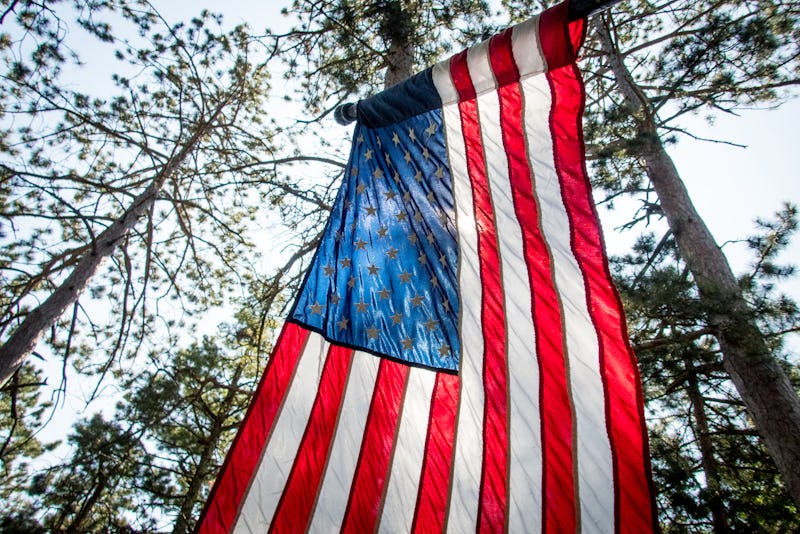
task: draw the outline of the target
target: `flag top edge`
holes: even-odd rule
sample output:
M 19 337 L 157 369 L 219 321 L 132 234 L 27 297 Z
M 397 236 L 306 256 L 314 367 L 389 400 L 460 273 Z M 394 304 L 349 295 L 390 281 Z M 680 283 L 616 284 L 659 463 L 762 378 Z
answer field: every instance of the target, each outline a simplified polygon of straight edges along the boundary
M 458 94 L 443 92 L 435 82 L 437 71 L 448 72 L 453 55 L 395 85 L 359 101 L 357 105 L 357 116 L 360 123 L 371 128 L 384 127 L 446 105 L 456 103 L 460 100 Z M 539 34 L 560 35 L 566 41 L 563 53 L 556 57 L 526 58 L 520 62 L 519 80 L 523 79 L 568 65 L 576 60 L 583 41 L 583 20 L 568 21 L 566 2 L 562 2 L 527 20 L 506 29 L 514 34 L 514 40 L 523 42 L 531 47 L 529 56 L 541 55 L 541 48 L 539 42 Z M 493 82 L 490 87 L 475 87 L 476 96 L 497 89 Z M 466 52 L 488 46 L 488 43 L 495 36 L 469 47 Z M 533 42 L 527 41 L 527 35 Z

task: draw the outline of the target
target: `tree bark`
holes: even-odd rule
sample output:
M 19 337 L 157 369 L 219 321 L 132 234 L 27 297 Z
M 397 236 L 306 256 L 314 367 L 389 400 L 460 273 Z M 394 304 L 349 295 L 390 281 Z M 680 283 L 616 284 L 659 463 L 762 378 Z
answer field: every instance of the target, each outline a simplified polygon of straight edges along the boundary
M 727 260 L 693 205 L 673 161 L 667 153 L 658 135 L 654 113 L 648 100 L 636 84 L 615 47 L 607 26 L 598 17 L 595 24 L 603 50 L 608 56 L 610 66 L 629 111 L 640 119 L 640 132 L 646 141 L 640 153 L 645 162 L 647 174 L 658 196 L 663 211 L 683 257 L 695 280 L 712 329 L 723 353 L 723 363 L 778 468 L 795 503 L 800 504 L 800 439 L 800 399 L 788 378 L 769 350 Z
M 385 77 L 385 88 L 388 88 L 413 75 L 413 51 L 407 42 L 392 41 L 387 58 L 388 65 Z
M 110 256 L 142 215 L 152 206 L 165 183 L 196 147 L 199 142 L 208 132 L 226 104 L 222 102 L 213 112 L 209 120 L 199 124 L 192 135 L 164 165 L 151 182 L 135 199 L 122 216 L 101 233 L 93 244 L 92 249 L 83 256 L 71 273 L 45 301 L 30 312 L 19 326 L 0 348 L 0 384 L 5 384 L 32 351 L 41 337 L 58 319 L 67 308 L 75 303 L 104 260 Z
M 192 519 L 192 513 L 196 505 L 203 485 L 206 481 L 213 456 L 223 432 L 225 420 L 233 406 L 240 380 L 245 366 L 241 364 L 236 368 L 227 393 L 213 422 L 206 442 L 186 493 L 183 498 L 173 529 L 172 534 L 184 534 L 190 531 L 190 523 Z
M 709 507 L 711 512 L 714 534 L 726 534 L 731 531 L 727 517 L 728 513 L 722 498 L 722 486 L 717 462 L 714 456 L 714 450 L 713 443 L 710 437 L 710 432 L 703 397 L 699 387 L 697 376 L 697 370 L 690 358 L 685 358 L 684 362 L 687 374 L 687 391 L 691 405 L 695 423 L 692 427 L 700 450 L 702 468 L 705 476 Z
M 407 14 L 405 13 L 401 2 L 392 2 L 387 7 L 382 26 L 385 40 L 389 41 L 389 48 L 386 59 L 387 67 L 384 87 L 388 88 L 395 85 L 414 74 L 414 45 L 412 41 L 411 27 L 406 18 Z
M 98 470 L 98 475 L 91 493 L 87 499 L 82 503 L 81 507 L 65 530 L 65 534 L 76 534 L 82 531 L 84 522 L 108 485 L 109 476 L 104 471 L 104 465 L 101 463 Z

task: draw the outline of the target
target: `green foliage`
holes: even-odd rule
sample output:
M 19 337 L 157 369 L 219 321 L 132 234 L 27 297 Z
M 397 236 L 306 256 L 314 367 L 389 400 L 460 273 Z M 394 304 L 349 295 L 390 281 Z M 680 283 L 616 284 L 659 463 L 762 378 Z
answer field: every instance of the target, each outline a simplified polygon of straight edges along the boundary
M 183 520 L 183 530 L 187 531 L 197 518 L 211 483 L 228 449 L 255 386 L 255 379 L 262 369 L 251 350 L 243 349 L 234 352 L 221 348 L 213 339 L 205 338 L 201 343 L 167 356 L 156 371 L 142 374 L 131 383 L 132 392 L 127 399 L 132 414 L 127 417 L 147 426 L 145 438 L 154 445 L 161 460 L 153 469 L 161 471 L 168 483 L 161 491 L 151 492 L 150 503 L 164 513 Z
M 800 10 L 796 2 L 764 0 L 743 2 L 681 1 L 662 3 L 640 0 L 621 3 L 613 9 L 614 15 L 592 20 L 582 63 L 587 85 L 587 105 L 584 123 L 594 184 L 613 198 L 621 192 L 649 198 L 651 192 L 645 176 L 641 154 L 651 143 L 671 144 L 681 135 L 694 136 L 683 128 L 680 119 L 686 114 L 702 114 L 712 121 L 714 112 L 732 113 L 741 108 L 762 104 L 774 105 L 797 93 L 792 89 L 800 83 Z M 612 60 L 622 61 L 630 72 L 639 109 L 633 110 L 609 70 Z M 598 28 L 606 25 L 612 39 L 610 51 L 598 39 Z
M 215 339 L 207 338 L 184 349 L 151 355 L 152 362 L 145 370 L 120 385 L 126 392 L 110 416 L 95 414 L 76 423 L 69 439 L 72 455 L 68 462 L 38 471 L 30 480 L 20 480 L 14 490 L 16 509 L 0 526 L 52 532 L 137 532 L 161 530 L 172 523 L 174 532 L 189 532 L 198 517 L 208 491 L 230 445 L 263 368 L 258 349 L 250 337 L 229 335 Z M 255 330 L 256 325 L 242 324 L 229 328 L 238 332 Z
M 77 423 L 69 440 L 74 455 L 66 465 L 38 473 L 31 481 L 30 493 L 41 510 L 46 510 L 42 524 L 51 532 L 95 532 L 143 530 L 154 530 L 155 522 L 144 505 L 138 501 L 140 488 L 159 486 L 158 473 L 154 473 L 148 468 L 149 456 L 141 440 L 141 434 L 133 428 L 121 426 L 130 424 L 123 419 L 121 423 L 107 420 L 100 413 Z M 126 517 L 125 510 L 132 512 Z
M 47 342 L 80 371 L 106 376 L 116 361 L 135 355 L 143 343 L 165 337 L 191 323 L 194 316 L 226 301 L 233 291 L 257 276 L 259 246 L 252 232 L 268 198 L 283 199 L 281 204 L 312 221 L 327 208 L 313 189 L 304 190 L 279 175 L 275 152 L 279 148 L 266 113 L 270 76 L 267 66 L 275 50 L 275 39 L 253 37 L 245 26 L 224 30 L 219 16 L 204 11 L 187 23 L 169 24 L 148 1 L 111 0 L 103 2 L 16 3 L 6 14 L 1 53 L 6 67 L 0 89 L 0 334 L 5 339 L 39 302 L 61 284 L 83 257 L 93 253 L 99 235 L 132 208 L 134 198 L 149 186 L 157 186 L 157 201 L 118 244 L 116 252 L 97 272 L 72 315 L 56 323 Z M 209 131 L 198 138 L 192 136 L 202 128 Z
M 638 358 L 644 386 L 653 467 L 660 521 L 665 532 L 719 532 L 723 524 L 735 532 L 788 532 L 800 528 L 796 507 L 783 487 L 783 482 L 752 424 L 738 395 L 723 367 L 721 353 L 708 325 L 705 308 L 700 301 L 696 288 L 669 233 L 658 241 L 651 233 L 639 238 L 631 254 L 611 259 L 615 277 L 626 308 L 631 336 Z M 776 283 L 793 275 L 793 269 L 774 263 L 796 229 L 796 210 L 789 205 L 772 220 L 759 220 L 760 233 L 748 239 L 756 259 L 751 274 L 742 278 L 746 296 L 753 306 L 775 357 L 783 361 L 795 384 L 800 386 L 800 375 L 783 350 L 784 335 L 800 330 L 800 311 L 789 297 L 778 292 Z
M 285 77 L 302 79 L 302 97 L 313 114 L 318 114 L 349 98 L 360 97 L 379 92 L 385 84 L 385 72 L 393 43 L 402 43 L 407 46 L 412 57 L 414 70 L 420 70 L 440 60 L 457 45 L 472 45 L 491 29 L 486 20 L 490 13 L 486 0 L 375 0 L 363 1 L 343 0 L 321 3 L 310 0 L 295 0 L 286 12 L 298 16 L 301 22 L 289 36 L 282 55 L 289 67 Z
M 42 373 L 29 365 L 25 365 L 16 372 L 11 380 L 0 389 L 0 500 L 8 503 L 17 502 L 16 494 L 27 482 L 30 472 L 29 461 L 38 457 L 44 452 L 55 447 L 58 443 L 42 444 L 36 436 L 37 429 L 41 426 L 44 417 L 52 409 L 52 403 L 41 399 Z

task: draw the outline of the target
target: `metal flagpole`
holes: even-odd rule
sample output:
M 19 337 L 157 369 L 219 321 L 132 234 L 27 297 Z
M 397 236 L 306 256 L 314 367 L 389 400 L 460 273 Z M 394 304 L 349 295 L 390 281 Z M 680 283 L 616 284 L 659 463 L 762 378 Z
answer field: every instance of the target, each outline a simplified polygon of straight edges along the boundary
M 622 0 L 568 0 L 568 20 L 572 21 L 587 17 L 609 8 Z M 357 118 L 357 103 L 347 102 L 337 107 L 334 111 L 334 118 L 337 123 L 341 125 L 346 125 L 354 122 Z
M 587 17 L 609 8 L 622 0 L 569 0 L 568 11 L 568 20 L 572 21 Z

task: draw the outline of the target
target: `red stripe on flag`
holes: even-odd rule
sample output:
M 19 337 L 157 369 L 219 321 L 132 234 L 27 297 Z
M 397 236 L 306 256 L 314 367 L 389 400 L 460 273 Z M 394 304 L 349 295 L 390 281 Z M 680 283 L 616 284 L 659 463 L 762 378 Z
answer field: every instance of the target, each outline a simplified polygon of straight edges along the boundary
M 374 531 L 381 506 L 389 473 L 389 467 L 400 419 L 401 408 L 406 389 L 409 371 L 408 366 L 382 358 L 379 369 L 361 448 L 341 532 L 357 534 Z
M 597 331 L 600 350 L 600 366 L 605 390 L 607 421 L 614 470 L 616 532 L 651 532 L 655 523 L 654 504 L 650 487 L 649 464 L 641 388 L 635 358 L 630 348 L 620 300 L 611 280 L 584 161 L 583 131 L 580 123 L 583 109 L 583 85 L 577 66 L 572 65 L 548 72 L 548 79 L 553 97 L 551 128 L 563 200 L 570 220 L 572 250 L 584 276 L 588 308 Z M 581 25 L 578 21 L 568 29 L 562 26 L 562 32 L 577 45 L 582 37 Z M 553 52 L 547 44 L 542 42 L 546 57 Z
M 500 532 L 506 530 L 508 489 L 508 404 L 505 319 L 497 235 L 481 137 L 481 130 L 474 88 L 469 76 L 466 53 L 461 53 L 451 59 L 451 70 L 454 84 L 459 94 L 459 108 L 465 145 L 468 172 L 472 188 L 475 216 L 478 233 L 478 252 L 480 259 L 480 275 L 482 286 L 482 332 L 484 340 L 483 381 L 485 401 L 484 406 L 484 448 L 478 516 L 478 527 L 481 532 Z
M 309 334 L 306 330 L 293 323 L 287 322 L 283 328 L 263 376 L 248 410 L 209 496 L 206 507 L 198 523 L 197 532 L 203 534 L 230 532 L 245 492 L 252 478 L 263 450 L 273 428 Z
M 270 533 L 301 532 L 306 530 L 320 485 L 346 386 L 348 373 L 354 350 L 331 344 L 323 369 L 319 387 L 303 438 L 269 530 Z
M 459 380 L 457 376 L 438 372 L 432 397 L 423 463 L 414 519 L 411 532 L 417 534 L 443 532 L 444 528 L 451 469 L 453 464 L 455 430 L 459 395 Z
M 567 20 L 568 2 L 561 2 L 541 13 L 538 26 L 539 38 L 546 61 L 547 70 L 554 70 L 560 67 L 573 63 L 577 57 L 576 52 L 582 39 L 583 25 L 580 20 L 569 24 L 569 29 L 565 31 L 565 21 Z
M 542 476 L 542 531 L 575 532 L 576 515 L 573 458 L 572 413 L 568 387 L 561 310 L 551 271 L 551 256 L 541 232 L 538 206 L 533 191 L 532 173 L 529 165 L 522 121 L 523 106 L 519 83 L 511 83 L 520 78 L 512 56 L 511 33 L 510 29 L 492 38 L 489 46 L 491 65 L 501 87 L 498 91 L 501 114 L 501 126 L 516 214 L 523 234 L 523 250 L 528 269 L 529 284 L 532 290 L 532 308 L 540 377 L 540 407 L 542 426 L 543 471 Z

